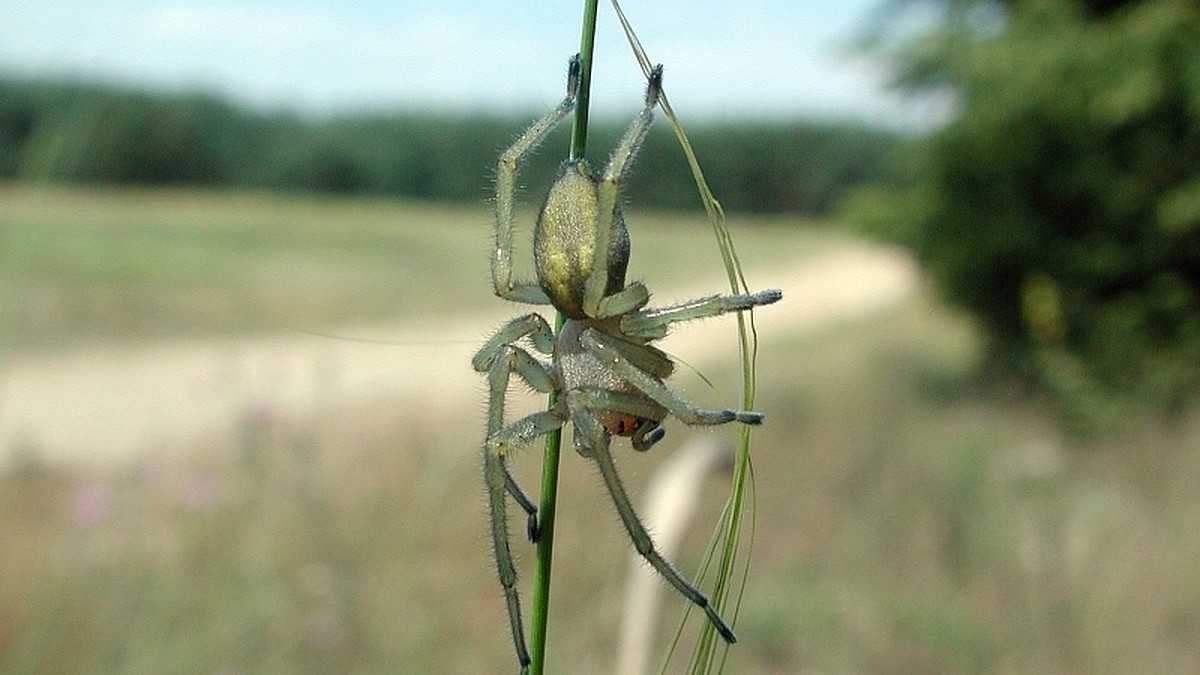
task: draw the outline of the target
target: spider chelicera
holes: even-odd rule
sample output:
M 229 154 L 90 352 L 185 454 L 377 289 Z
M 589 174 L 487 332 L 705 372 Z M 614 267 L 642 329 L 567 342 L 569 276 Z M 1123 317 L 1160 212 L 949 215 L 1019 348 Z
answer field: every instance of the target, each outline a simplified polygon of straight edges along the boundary
M 571 421 L 576 452 L 594 461 L 637 551 L 680 593 L 701 609 L 725 641 L 735 643 L 735 635 L 704 595 L 659 554 L 631 504 L 609 450 L 611 436 L 629 436 L 634 449 L 646 451 L 665 435 L 661 424 L 668 414 L 689 425 L 760 424 L 764 416 L 760 412 L 700 409 L 680 398 L 662 383 L 675 369 L 671 358 L 650 343 L 665 336 L 671 324 L 774 303 L 782 297 L 778 289 L 739 295 L 715 295 L 664 308 L 647 308 L 649 293 L 643 284 L 624 281 L 631 247 L 619 200 L 619 186 L 651 124 L 663 82 L 661 65 L 650 73 L 644 107 L 618 145 L 602 175 L 594 175 L 584 159 L 566 160 L 542 207 L 533 235 L 536 281 L 514 281 L 512 268 L 514 187 L 518 165 L 574 107 L 580 71 L 579 58 L 570 59 L 567 97 L 552 111 L 534 124 L 499 158 L 496 177 L 496 245 L 490 262 L 496 295 L 520 303 L 552 305 L 566 318 L 557 334 L 543 317 L 533 312 L 510 321 L 489 338 L 471 361 L 475 370 L 487 374 L 489 393 L 484 466 L 496 563 L 507 606 L 516 653 L 523 673 L 529 664 L 508 530 L 507 500 L 510 496 L 527 514 L 527 534 L 532 541 L 538 537 L 537 509 L 507 469 L 510 453 Z M 505 396 L 513 373 L 536 391 L 557 394 L 554 405 L 507 424 L 504 415 Z

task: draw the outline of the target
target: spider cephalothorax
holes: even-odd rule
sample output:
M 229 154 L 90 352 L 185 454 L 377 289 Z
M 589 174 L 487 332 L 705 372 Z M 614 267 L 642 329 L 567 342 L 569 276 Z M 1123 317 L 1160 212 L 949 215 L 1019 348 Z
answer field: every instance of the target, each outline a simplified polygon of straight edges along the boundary
M 509 546 L 506 500 L 510 495 L 526 513 L 528 537 L 537 539 L 536 508 L 509 473 L 506 461 L 513 450 L 571 421 L 576 451 L 595 461 L 616 508 L 637 550 L 672 586 L 701 609 L 726 642 L 736 641 L 733 632 L 704 596 L 656 551 L 652 540 L 633 509 L 608 450 L 611 436 L 629 436 L 634 449 L 647 450 L 665 435 L 660 423 L 671 415 L 688 425 L 759 424 L 763 416 L 759 412 L 700 409 L 680 398 L 663 384 L 675 367 L 669 356 L 649 343 L 665 336 L 671 324 L 774 303 L 782 297 L 777 289 L 742 295 L 715 295 L 664 308 L 648 308 L 649 293 L 643 284 L 624 282 L 631 246 L 618 198 L 620 184 L 650 125 L 661 90 L 662 66 L 652 70 L 643 109 L 616 148 L 604 171 L 595 176 L 582 158 L 565 161 L 540 213 L 534 232 L 535 282 L 512 279 L 512 249 L 514 189 L 518 164 L 574 107 L 580 67 L 577 56 L 570 63 L 567 97 L 546 116 L 533 124 L 499 159 L 496 180 L 496 244 L 491 262 L 496 295 L 516 302 L 553 305 L 566 319 L 557 334 L 540 314 L 532 313 L 512 320 L 493 335 L 473 358 L 473 368 L 488 375 L 489 397 L 484 466 L 497 567 L 506 598 L 515 648 L 523 673 L 530 661 L 525 644 L 513 559 Z M 554 406 L 508 423 L 504 416 L 505 393 L 514 373 L 534 390 L 557 394 Z M 534 356 L 530 350 L 548 357 L 548 362 Z

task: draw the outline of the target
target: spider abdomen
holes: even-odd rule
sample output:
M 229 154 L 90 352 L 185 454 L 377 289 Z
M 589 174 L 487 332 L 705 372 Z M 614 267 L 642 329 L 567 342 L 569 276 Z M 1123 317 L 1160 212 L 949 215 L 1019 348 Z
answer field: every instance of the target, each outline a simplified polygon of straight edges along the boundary
M 564 163 L 559 176 L 551 188 L 539 216 L 534 233 L 534 254 L 539 284 L 555 307 L 570 319 L 583 319 L 586 315 L 583 308 L 583 297 L 587 279 L 592 275 L 596 254 L 597 228 L 600 222 L 596 179 L 592 177 L 586 161 L 578 160 Z M 616 209 L 613 222 L 614 238 L 608 258 L 608 271 L 605 295 L 614 294 L 624 288 L 629 255 L 628 235 L 620 211 Z

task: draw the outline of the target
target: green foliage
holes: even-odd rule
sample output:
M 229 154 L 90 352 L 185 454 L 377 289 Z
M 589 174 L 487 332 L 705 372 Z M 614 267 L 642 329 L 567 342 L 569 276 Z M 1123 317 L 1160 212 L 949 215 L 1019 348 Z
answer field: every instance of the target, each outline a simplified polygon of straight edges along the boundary
M 241 110 L 211 95 L 159 95 L 77 83 L 0 79 L 0 179 L 83 183 L 200 184 L 478 202 L 486 198 L 496 156 L 533 117 L 410 112 L 387 115 L 345 115 L 322 119 Z M 849 185 L 889 180 L 881 158 L 896 144 L 890 133 L 847 125 L 826 125 L 800 122 L 747 124 L 732 122 L 691 125 L 694 145 L 726 207 L 742 211 L 824 214 Z M 694 182 L 669 131 L 664 126 L 651 135 L 635 169 L 647 179 L 633 181 L 628 196 L 639 205 L 697 209 Z M 566 129 L 522 173 L 527 186 L 549 185 L 567 151 Z M 592 123 L 592 147 L 606 151 L 616 143 L 628 120 L 615 119 Z
M 51 86 L 25 83 L 7 87 L 0 94 L 0 138 L 6 160 L 0 167 L 6 177 L 92 183 L 134 183 L 151 184 L 182 183 L 213 184 L 229 173 L 232 158 L 245 150 L 248 121 L 223 102 L 209 96 L 195 95 L 166 99 L 139 93 L 123 93 L 87 87 Z
M 1003 27 L 962 41 L 962 25 L 947 26 L 943 42 L 909 59 L 908 81 L 951 83 L 962 105 L 956 120 L 924 141 L 910 187 L 861 195 L 851 209 L 862 226 L 914 248 L 947 298 L 969 309 L 989 328 L 996 354 L 1014 362 L 1063 403 L 1073 422 L 1087 426 L 1111 421 L 1137 407 L 1173 409 L 1200 384 L 1200 8 L 1184 0 L 1132 3 L 1122 8 L 1060 0 L 1013 3 Z
M 895 180 L 884 159 L 897 143 L 890 133 L 848 124 L 815 125 L 807 124 L 780 125 L 761 122 L 745 123 L 729 122 L 709 124 L 688 124 L 688 136 L 712 190 L 729 210 L 767 213 L 778 212 L 797 212 L 814 215 L 828 213 L 849 187 Z M 637 164 L 630 191 L 634 203 L 681 209 L 696 207 L 696 186 L 669 128 L 664 124 L 652 130 Z

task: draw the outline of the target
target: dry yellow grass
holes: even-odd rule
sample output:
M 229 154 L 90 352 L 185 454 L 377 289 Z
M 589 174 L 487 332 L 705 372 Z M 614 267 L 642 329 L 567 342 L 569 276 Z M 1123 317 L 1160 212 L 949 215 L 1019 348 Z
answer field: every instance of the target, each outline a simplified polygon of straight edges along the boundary
M 961 319 L 922 295 L 880 314 L 811 330 L 763 334 L 758 400 L 769 419 L 754 441 L 757 494 L 756 549 L 729 672 L 1193 672 L 1200 668 L 1200 540 L 1200 415 L 1189 414 L 1172 424 L 1132 423 L 1125 436 L 1085 444 L 1064 439 L 1037 402 L 980 382 L 977 336 Z M 0 520 L 6 527 L 0 576 L 0 672 L 458 672 L 503 673 L 512 670 L 504 610 L 490 563 L 476 449 L 482 414 L 478 401 L 450 410 L 382 395 L 298 417 L 260 400 L 231 408 L 227 433 L 148 447 L 138 460 L 98 470 L 39 462 L 38 448 L 17 437 L 0 439 L 25 460 L 0 477 Z M 277 264 L 283 279 L 313 263 L 330 275 L 345 274 L 338 297 L 317 306 L 353 308 L 353 321 L 399 315 L 409 321 L 454 307 L 463 315 L 491 305 L 486 280 L 487 211 L 252 196 L 187 194 L 204 218 L 183 217 L 160 226 L 182 196 L 68 191 L 43 204 L 97 204 L 124 213 L 163 198 L 150 232 L 224 230 L 295 220 L 332 229 L 301 244 L 260 238 L 238 267 Z M 573 457 L 565 457 L 548 661 L 562 672 L 605 672 L 611 665 L 628 544 L 595 476 Z M 634 235 L 639 274 L 654 287 L 683 285 L 705 253 L 707 236 L 683 235 L 682 224 L 646 217 Z M 750 279 L 793 258 L 845 245 L 846 236 L 777 222 L 736 232 Z M 449 270 L 444 258 L 401 246 L 393 222 L 411 212 L 425 213 L 434 240 L 453 230 L 465 280 L 424 281 L 421 293 L 387 287 Z M 318 318 L 305 303 L 305 291 L 325 284 L 301 280 L 273 296 L 246 285 L 244 295 L 294 307 L 249 323 L 248 331 L 273 330 L 281 319 L 336 326 L 344 316 Z M 718 477 L 706 485 L 698 523 L 678 560 L 689 574 L 697 564 L 726 487 Z M 688 432 L 676 424 L 654 453 L 617 453 L 633 494 Z M 76 314 L 60 346 L 148 337 L 122 334 L 111 323 L 94 330 Z M 26 265 L 27 273 L 3 277 L 9 293 L 54 282 L 53 270 Z M 359 225 L 391 235 L 362 239 L 348 265 L 334 234 Z M 705 374 L 724 384 L 737 376 L 732 342 L 729 361 L 706 365 Z M 517 462 L 522 479 L 535 485 L 537 451 Z M 191 335 L 189 322 L 167 315 L 163 335 Z M 663 631 L 669 631 L 684 604 L 668 596 Z M 703 400 L 721 396 L 684 377 L 688 395 Z M 5 225 L 39 222 L 32 206 Z M 180 238 L 186 253 L 207 247 L 202 240 Z M 390 296 L 389 303 L 357 300 L 360 293 Z M 392 257 L 424 268 L 389 269 Z M 236 288 L 257 277 L 227 274 Z

